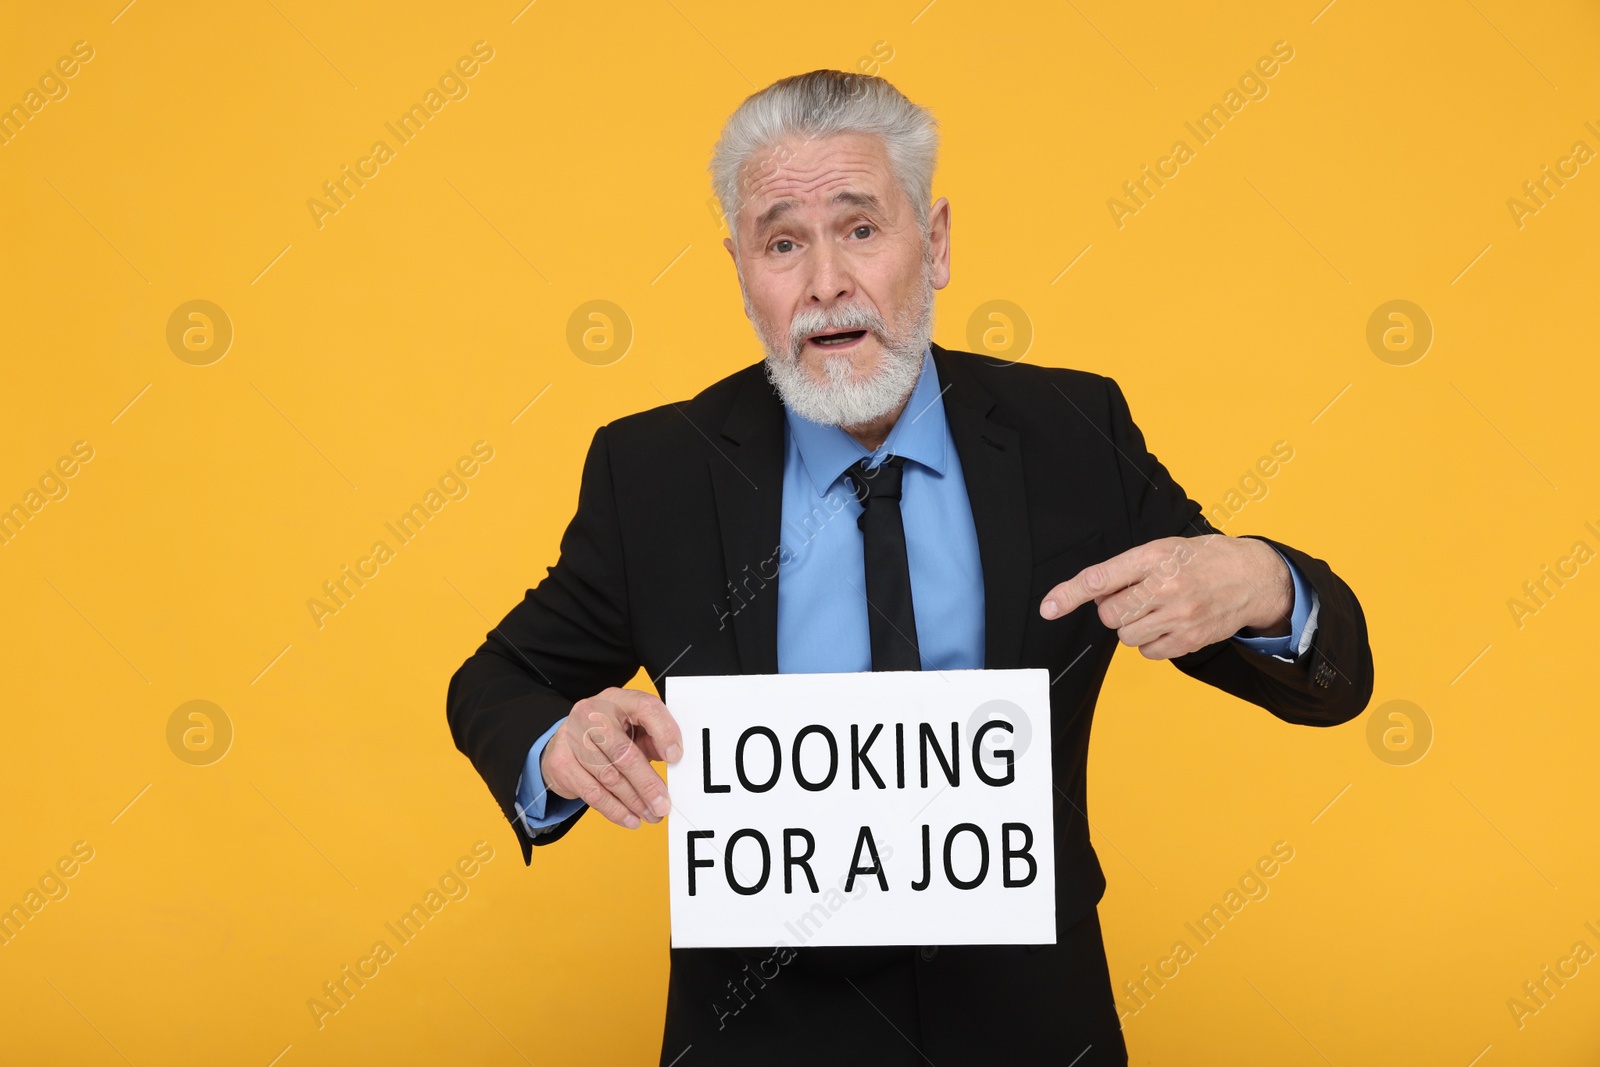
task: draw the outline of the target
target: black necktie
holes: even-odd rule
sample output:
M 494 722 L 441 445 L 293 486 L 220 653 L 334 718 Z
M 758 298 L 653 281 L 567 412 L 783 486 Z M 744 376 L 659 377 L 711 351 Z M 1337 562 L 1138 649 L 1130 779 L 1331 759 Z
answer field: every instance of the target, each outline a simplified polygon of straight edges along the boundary
M 877 467 L 868 467 L 868 459 L 861 460 L 846 472 L 863 510 L 857 522 L 864 535 L 864 556 L 872 666 L 873 671 L 920 670 L 921 666 L 914 614 L 906 542 L 900 505 L 903 457 L 889 454 Z

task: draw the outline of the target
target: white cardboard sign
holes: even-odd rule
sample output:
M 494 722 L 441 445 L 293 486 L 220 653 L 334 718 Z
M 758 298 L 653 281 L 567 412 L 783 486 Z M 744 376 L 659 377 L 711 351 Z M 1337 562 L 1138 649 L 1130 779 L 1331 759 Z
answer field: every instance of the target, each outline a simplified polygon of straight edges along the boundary
M 742 947 L 1056 943 L 1050 713 L 1045 669 L 676 677 L 668 679 L 665 700 L 683 732 L 684 757 L 668 770 L 671 939 L 674 947 Z

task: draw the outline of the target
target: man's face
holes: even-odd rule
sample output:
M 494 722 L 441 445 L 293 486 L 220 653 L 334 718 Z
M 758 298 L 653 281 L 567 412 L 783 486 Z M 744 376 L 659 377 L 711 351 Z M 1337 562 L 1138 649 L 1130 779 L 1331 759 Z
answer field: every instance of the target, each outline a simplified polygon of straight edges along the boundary
M 875 380 L 885 385 L 891 377 L 906 387 L 895 400 L 910 392 L 905 364 L 914 357 L 918 369 L 931 317 L 931 291 L 949 284 L 948 203 L 941 199 L 930 211 L 927 238 L 919 231 L 913 207 L 894 178 L 883 142 L 877 136 L 851 133 L 810 141 L 791 141 L 752 156 L 742 169 L 736 241 L 724 240 L 738 267 L 747 310 L 777 371 L 787 370 L 792 385 L 817 395 L 817 390 L 856 397 L 839 408 L 836 422 L 865 421 L 881 403 L 881 396 L 863 400 Z

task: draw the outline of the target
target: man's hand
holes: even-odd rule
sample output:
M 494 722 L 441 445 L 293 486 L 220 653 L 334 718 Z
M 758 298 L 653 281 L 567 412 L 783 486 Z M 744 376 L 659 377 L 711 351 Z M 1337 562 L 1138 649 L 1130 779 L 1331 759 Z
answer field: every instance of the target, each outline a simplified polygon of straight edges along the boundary
M 617 824 L 633 830 L 644 821 L 656 823 L 671 810 L 665 783 L 649 761 L 677 762 L 683 753 L 680 730 L 662 700 L 641 691 L 614 687 L 597 695 L 577 702 L 541 754 L 540 771 L 548 790 L 567 799 L 580 799 Z
M 1293 604 L 1293 582 L 1285 562 L 1271 545 L 1255 539 L 1213 534 L 1191 538 L 1167 537 L 1141 545 L 1087 568 L 1049 592 L 1039 607 L 1046 620 L 1064 616 L 1090 600 L 1096 601 L 1102 624 L 1117 631 L 1122 644 L 1137 646 L 1148 659 L 1165 659 L 1181 656 L 1246 630 L 1245 636 L 1284 636 L 1290 632 L 1289 617 Z

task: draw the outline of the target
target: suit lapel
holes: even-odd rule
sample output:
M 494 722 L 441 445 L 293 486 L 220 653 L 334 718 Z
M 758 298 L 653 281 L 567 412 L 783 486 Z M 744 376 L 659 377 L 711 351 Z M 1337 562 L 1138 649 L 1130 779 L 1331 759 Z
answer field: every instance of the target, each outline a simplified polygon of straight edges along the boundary
M 708 459 L 729 589 L 729 604 L 742 673 L 777 674 L 777 579 L 762 576 L 774 573 L 781 533 L 784 432 L 783 406 L 758 364 L 748 369 L 739 393 L 720 431 L 719 453 Z M 938 345 L 931 346 L 946 414 L 962 467 L 978 541 L 985 591 L 985 667 L 992 669 L 1014 668 L 1020 661 L 1032 557 L 1018 433 L 989 419 L 995 399 Z
M 1015 431 L 989 419 L 995 400 L 967 371 L 937 344 L 931 349 L 939 375 L 947 419 L 961 464 L 979 545 L 985 592 L 985 668 L 1010 669 L 1021 663 L 1021 644 L 1026 617 L 1032 556 L 1019 437 Z
M 784 430 L 784 407 L 766 378 L 761 363 L 746 370 L 741 388 L 714 444 L 720 453 L 708 459 L 723 550 L 728 600 L 742 674 L 777 674 L 777 553 L 781 531 Z

